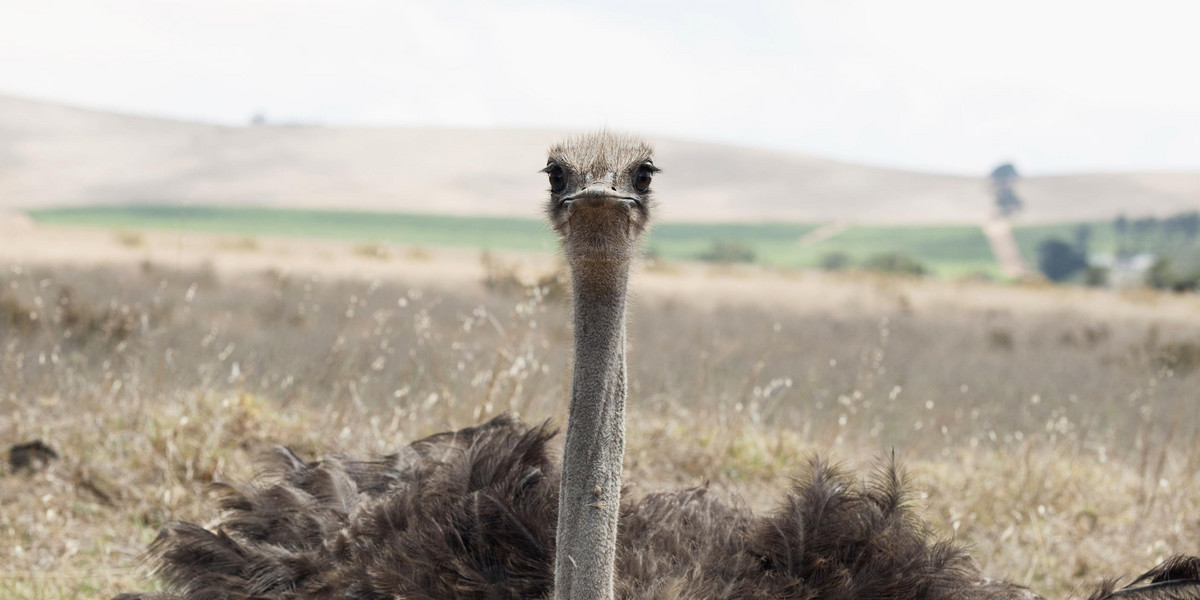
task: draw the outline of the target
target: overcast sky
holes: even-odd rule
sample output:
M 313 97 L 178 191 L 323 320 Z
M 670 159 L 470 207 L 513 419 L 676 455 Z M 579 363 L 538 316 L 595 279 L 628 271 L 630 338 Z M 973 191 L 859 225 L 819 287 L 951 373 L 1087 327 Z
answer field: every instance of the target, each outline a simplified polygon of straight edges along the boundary
M 529 2 L 364 0 L 0 0 L 0 92 L 87 106 L 221 123 L 245 123 L 256 110 L 271 118 L 331 124 L 493 126 L 581 129 L 603 126 L 646 133 L 771 147 L 887 166 L 977 174 L 1008 158 L 1030 173 L 1112 169 L 1199 169 L 1200 154 L 1200 3 L 1195 0 L 1009 0 L 930 0 L 686 1 Z

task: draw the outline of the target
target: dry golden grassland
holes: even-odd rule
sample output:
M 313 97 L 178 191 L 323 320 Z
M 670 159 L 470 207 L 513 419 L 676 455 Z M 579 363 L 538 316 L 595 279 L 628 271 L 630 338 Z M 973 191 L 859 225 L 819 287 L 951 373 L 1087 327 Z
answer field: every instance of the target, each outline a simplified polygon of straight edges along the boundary
M 906 464 L 935 531 L 969 543 L 986 572 L 1026 584 L 1051 598 L 1063 598 L 1107 575 L 1132 575 L 1173 553 L 1200 553 L 1200 307 L 1197 298 L 781 273 L 753 270 L 708 273 L 697 267 L 655 265 L 638 276 L 631 317 L 628 479 L 633 492 L 706 484 L 766 511 L 813 451 L 829 454 L 860 470 L 893 450 Z M 425 434 L 471 424 L 503 411 L 563 422 L 571 356 L 569 310 L 553 277 L 532 288 L 513 283 L 501 259 L 490 257 L 486 273 L 474 257 L 455 272 L 436 252 L 357 256 L 353 247 L 327 248 L 310 265 L 268 243 L 209 244 L 210 267 L 182 259 L 191 238 L 145 262 L 118 260 L 112 265 L 6 258 L 0 265 L 0 443 L 42 439 L 61 455 L 44 472 L 15 473 L 0 465 L 0 598 L 98 598 L 155 585 L 138 566 L 140 553 L 169 518 L 206 522 L 213 512 L 205 491 L 213 480 L 246 481 L 254 455 L 280 443 L 311 457 L 327 452 L 384 453 Z M 133 248 L 109 236 L 103 241 L 123 257 L 140 259 L 159 247 L 153 234 Z M 440 285 L 429 270 L 446 272 Z

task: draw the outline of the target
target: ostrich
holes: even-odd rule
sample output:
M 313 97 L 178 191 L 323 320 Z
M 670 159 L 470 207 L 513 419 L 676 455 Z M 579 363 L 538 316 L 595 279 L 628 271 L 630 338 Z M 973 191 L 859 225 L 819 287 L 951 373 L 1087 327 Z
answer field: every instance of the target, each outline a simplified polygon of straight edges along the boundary
M 147 600 L 270 599 L 494 599 L 555 598 L 559 600 L 670 599 L 781 599 L 1010 600 L 1039 598 L 1023 587 L 983 577 L 962 547 L 932 535 L 910 506 L 903 470 L 889 460 L 865 483 L 814 457 L 774 512 L 757 516 L 741 505 L 722 502 L 702 488 L 651 494 L 634 501 L 621 497 L 626 389 L 625 308 L 630 270 L 654 208 L 650 185 L 656 171 L 649 146 L 635 138 L 603 132 L 569 139 L 551 148 L 545 171 L 551 188 L 546 213 L 559 238 L 571 272 L 574 298 L 575 358 L 562 467 L 549 457 L 548 445 L 555 432 L 546 424 L 528 426 L 506 415 L 476 426 L 419 440 L 391 455 L 368 460 L 333 455 L 312 463 L 282 447 L 266 459 L 254 484 L 218 486 L 220 513 L 212 529 L 178 521 L 164 527 L 148 556 L 168 592 L 120 596 Z M 1200 599 L 1196 559 L 1181 558 L 1122 591 L 1108 584 L 1092 600 L 1123 597 Z

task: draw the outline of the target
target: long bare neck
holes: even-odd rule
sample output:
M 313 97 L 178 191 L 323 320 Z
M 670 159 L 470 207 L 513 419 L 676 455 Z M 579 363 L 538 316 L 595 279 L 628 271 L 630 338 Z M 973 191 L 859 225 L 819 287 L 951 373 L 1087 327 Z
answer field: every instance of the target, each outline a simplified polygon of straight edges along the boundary
M 556 598 L 560 600 L 612 600 L 624 447 L 626 384 L 625 338 L 625 309 L 629 264 L 601 265 L 572 261 L 575 316 L 575 360 L 560 493 L 555 570 Z

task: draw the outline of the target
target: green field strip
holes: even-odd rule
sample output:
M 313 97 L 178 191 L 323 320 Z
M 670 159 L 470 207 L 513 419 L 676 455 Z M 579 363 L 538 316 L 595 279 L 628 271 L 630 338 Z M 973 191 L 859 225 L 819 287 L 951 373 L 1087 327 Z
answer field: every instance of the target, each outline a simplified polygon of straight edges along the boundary
M 557 246 L 553 235 L 542 221 L 533 219 L 342 211 L 198 206 L 184 207 L 131 205 L 32 210 L 29 215 L 39 224 L 135 230 L 172 230 L 242 236 L 287 236 L 388 243 L 552 252 Z M 999 270 L 983 233 L 977 226 L 853 226 L 828 239 L 806 247 L 799 240 L 825 223 L 771 223 L 664 223 L 653 227 L 646 245 L 651 252 L 670 260 L 698 260 L 719 241 L 737 244 L 754 252 L 755 262 L 782 267 L 816 268 L 827 253 L 844 253 L 857 263 L 876 255 L 898 253 L 915 258 L 940 277 L 958 277 L 975 274 L 998 276 Z

